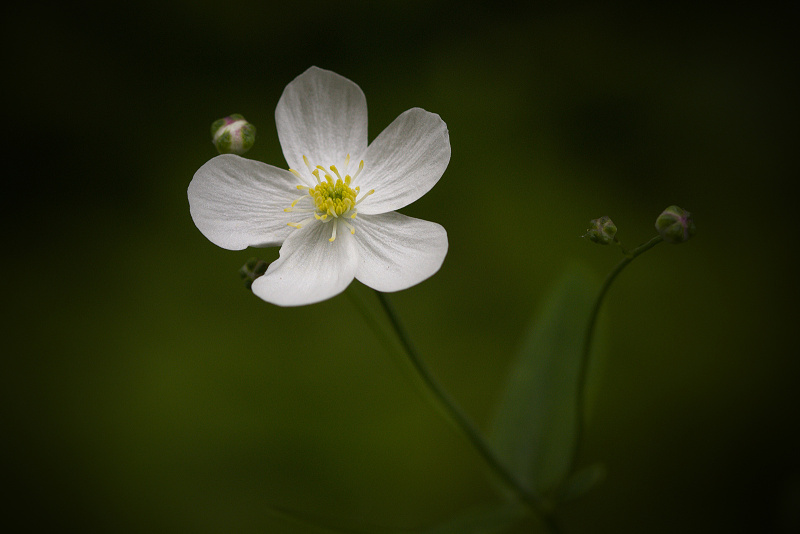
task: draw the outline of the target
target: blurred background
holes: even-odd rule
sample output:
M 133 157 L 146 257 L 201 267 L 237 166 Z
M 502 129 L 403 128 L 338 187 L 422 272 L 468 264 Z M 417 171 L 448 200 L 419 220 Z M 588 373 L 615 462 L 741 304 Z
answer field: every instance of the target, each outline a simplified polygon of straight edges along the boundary
M 800 524 L 796 270 L 793 259 L 797 201 L 789 189 L 797 176 L 797 19 L 788 12 L 750 3 L 704 8 L 694 4 L 426 1 L 260 2 L 243 0 L 41 5 L 21 2 L 3 15 L 6 173 L 2 400 L 5 485 L 12 494 L 7 521 L 19 532 L 316 532 L 269 511 L 274 507 L 297 510 L 336 524 L 378 532 L 429 526 L 482 503 L 502 500 L 480 459 L 427 401 L 396 357 L 391 356 L 346 295 L 309 307 L 282 309 L 259 300 L 243 287 L 236 270 L 252 255 L 272 262 L 278 249 L 224 251 L 203 238 L 189 216 L 186 188 L 196 169 L 216 154 L 208 132 L 212 120 L 239 112 L 258 127 L 258 141 L 247 157 L 285 167 L 274 124 L 274 109 L 285 85 L 311 65 L 334 70 L 359 84 L 368 99 L 371 140 L 401 112 L 416 106 L 439 113 L 449 126 L 453 155 L 447 173 L 431 192 L 401 212 L 444 225 L 451 249 L 439 274 L 392 298 L 433 373 L 481 428 L 485 428 L 530 317 L 561 272 L 575 263 L 600 280 L 621 259 L 617 251 L 580 239 L 590 219 L 610 215 L 631 247 L 654 236 L 653 221 L 666 206 L 676 203 L 694 213 L 699 234 L 684 246 L 660 245 L 633 263 L 620 277 L 606 300 L 607 351 L 579 462 L 604 462 L 609 474 L 597 488 L 557 512 L 563 532 L 795 532 Z M 538 532 L 532 520 L 513 532 Z

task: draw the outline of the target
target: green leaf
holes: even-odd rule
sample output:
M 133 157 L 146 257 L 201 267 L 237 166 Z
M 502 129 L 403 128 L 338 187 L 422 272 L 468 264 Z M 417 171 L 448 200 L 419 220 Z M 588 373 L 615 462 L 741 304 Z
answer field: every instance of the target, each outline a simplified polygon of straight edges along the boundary
M 362 532 L 345 526 L 332 524 L 331 520 L 319 517 L 313 514 L 292 510 L 280 507 L 267 507 L 265 511 L 270 514 L 292 523 L 302 526 L 315 532 L 330 534 L 362 534 Z
M 597 463 L 591 465 L 576 472 L 566 480 L 566 481 L 557 491 L 554 499 L 558 502 L 565 502 L 573 500 L 584 494 L 598 483 L 606 477 L 606 469 L 603 464 Z
M 528 514 L 527 508 L 520 503 L 512 502 L 510 503 L 483 506 L 469 510 L 443 523 L 431 528 L 415 531 L 415 534 L 493 534 L 502 532 L 518 522 Z
M 595 278 L 579 267 L 571 267 L 559 279 L 543 302 L 523 340 L 516 362 L 512 367 L 496 410 L 489 434 L 489 440 L 499 457 L 534 495 L 543 496 L 551 493 L 564 482 L 569 473 L 577 432 L 577 399 L 579 375 L 585 332 L 599 286 Z

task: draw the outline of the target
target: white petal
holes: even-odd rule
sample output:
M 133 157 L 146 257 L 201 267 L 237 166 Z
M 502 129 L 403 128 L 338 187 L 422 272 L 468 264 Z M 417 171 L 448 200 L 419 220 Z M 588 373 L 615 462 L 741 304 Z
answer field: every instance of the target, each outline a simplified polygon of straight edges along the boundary
M 437 183 L 449 163 L 451 152 L 447 127 L 443 120 L 436 114 L 414 107 L 400 115 L 370 144 L 364 157 L 365 167 L 354 185 L 360 186 L 362 193 L 374 189 L 375 193 L 365 199 L 359 206 L 359 213 L 375 214 L 393 211 L 409 204 L 424 195 Z
M 283 211 L 301 194 L 296 188 L 298 179 L 289 172 L 257 161 L 246 159 L 236 155 L 226 154 L 211 159 L 196 172 L 188 188 L 188 195 L 191 216 L 199 230 L 214 244 L 229 250 L 240 250 L 250 246 L 273 246 L 282 243 L 292 230 L 286 223 L 292 220 L 290 214 Z
M 341 166 L 349 153 L 352 158 L 360 158 L 367 146 L 367 107 L 365 97 L 359 86 L 348 79 L 328 70 L 311 67 L 287 85 L 276 107 L 276 123 L 279 138 L 284 155 L 290 167 L 302 172 L 306 170 L 301 156 L 307 155 L 312 165 Z
M 355 278 L 368 286 L 381 292 L 392 292 L 408 288 L 421 282 L 436 273 L 441 266 L 448 250 L 447 232 L 440 224 L 413 218 L 394 212 L 377 215 L 358 216 L 355 236 L 358 247 L 359 263 Z
M 252 291 L 259 297 L 274 304 L 282 306 L 296 306 L 310 304 L 328 299 L 342 292 L 353 280 L 358 264 L 358 256 L 353 236 L 341 224 L 338 228 L 337 236 L 334 242 L 329 242 L 333 222 L 324 224 L 314 221 L 289 235 L 280 250 L 280 257 L 269 266 L 265 274 L 254 281 Z

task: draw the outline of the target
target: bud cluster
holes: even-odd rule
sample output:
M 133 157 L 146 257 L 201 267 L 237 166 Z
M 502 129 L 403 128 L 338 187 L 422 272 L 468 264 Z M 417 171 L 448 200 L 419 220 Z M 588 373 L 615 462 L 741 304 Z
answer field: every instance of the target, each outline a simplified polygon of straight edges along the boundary
M 690 213 L 676 205 L 672 205 L 665 209 L 658 217 L 655 223 L 655 227 L 663 241 L 674 244 L 684 243 L 696 234 L 696 226 Z M 614 243 L 621 245 L 616 236 L 618 228 L 607 215 L 590 221 L 590 225 L 586 232 L 583 236 L 595 243 L 603 245 Z M 622 251 L 627 253 L 623 247 Z

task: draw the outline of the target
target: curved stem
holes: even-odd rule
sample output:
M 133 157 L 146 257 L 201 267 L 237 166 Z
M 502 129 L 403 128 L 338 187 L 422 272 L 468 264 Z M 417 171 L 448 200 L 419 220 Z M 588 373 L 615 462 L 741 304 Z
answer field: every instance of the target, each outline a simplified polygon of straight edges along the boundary
M 586 329 L 579 370 L 577 393 L 578 397 L 576 407 L 577 427 L 571 462 L 571 471 L 574 470 L 579 448 L 585 431 L 585 408 L 586 384 L 590 357 L 596 323 L 604 298 L 612 284 L 621 271 L 637 257 L 662 242 L 663 238 L 659 235 L 642 244 L 631 251 L 625 252 L 625 257 L 607 276 L 598 294 L 591 312 Z
M 468 440 L 489 467 L 517 497 L 520 501 L 524 503 L 533 511 L 538 514 L 548 528 L 554 534 L 559 532 L 550 513 L 545 508 L 542 502 L 521 485 L 514 475 L 499 461 L 476 427 L 445 391 L 425 365 L 400 320 L 388 296 L 381 292 L 375 291 L 380 302 L 383 307 L 405 350 L 409 360 L 419 376 L 442 408 Z

